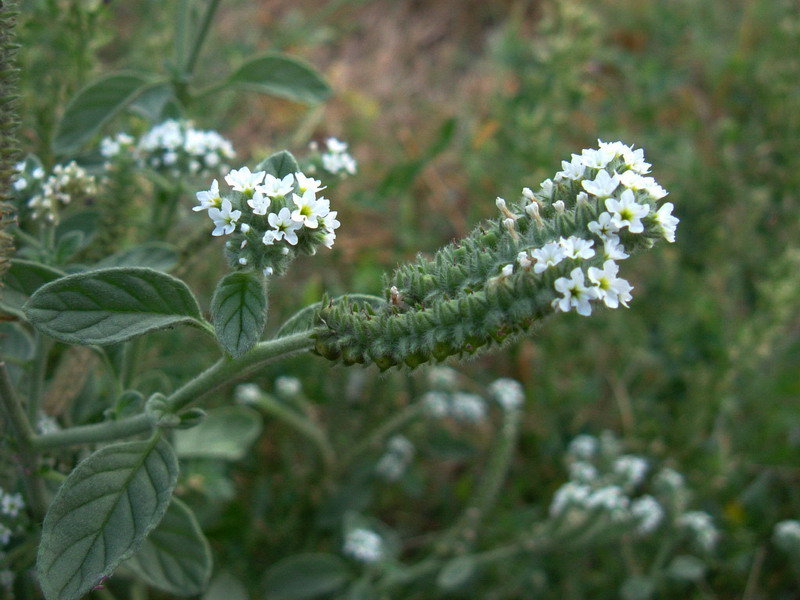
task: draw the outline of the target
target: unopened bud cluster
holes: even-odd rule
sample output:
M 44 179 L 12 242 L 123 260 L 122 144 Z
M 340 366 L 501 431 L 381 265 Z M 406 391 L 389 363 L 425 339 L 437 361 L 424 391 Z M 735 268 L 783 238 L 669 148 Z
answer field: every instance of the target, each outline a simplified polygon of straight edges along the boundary
M 212 236 L 227 236 L 226 253 L 230 264 L 235 268 L 260 269 L 267 275 L 283 273 L 292 259 L 298 254 L 313 255 L 320 245 L 331 248 L 336 237 L 335 230 L 340 226 L 336 211 L 330 211 L 330 200 L 318 195 L 324 188 L 321 182 L 298 172 L 279 178 L 264 171 L 251 172 L 248 167 L 230 171 L 224 179 L 230 190 L 221 193 L 218 181 L 214 180 L 209 190 L 197 192 L 196 196 L 200 204 L 194 207 L 194 211 L 206 211 L 214 226 Z
M 574 311 L 587 316 L 599 301 L 611 308 L 628 305 L 633 287 L 619 276 L 618 262 L 662 239 L 673 242 L 678 219 L 671 215 L 672 203 L 659 204 L 667 193 L 648 173 L 650 168 L 641 149 L 636 150 L 620 142 L 598 144 L 599 148 L 572 155 L 572 161 L 562 161 L 562 171 L 542 183 L 538 192 L 525 188 L 516 202 L 496 201 L 500 216 L 480 226 L 463 240 L 442 249 L 430 260 L 422 258 L 397 270 L 387 282 L 387 306 L 382 310 L 343 301 L 323 308 L 320 315 L 328 330 L 317 334 L 317 353 L 346 364 L 375 362 L 382 369 L 404 364 L 413 368 L 432 359 L 443 360 L 452 355 L 469 354 L 528 329 L 532 323 L 552 313 Z

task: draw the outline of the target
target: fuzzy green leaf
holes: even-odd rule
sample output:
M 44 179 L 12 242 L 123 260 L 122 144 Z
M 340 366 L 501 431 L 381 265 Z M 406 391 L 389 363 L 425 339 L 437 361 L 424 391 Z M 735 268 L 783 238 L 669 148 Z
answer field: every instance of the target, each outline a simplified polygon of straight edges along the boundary
M 229 85 L 284 98 L 302 103 L 313 104 L 325 101 L 332 93 L 329 85 L 312 66 L 296 58 L 278 53 L 267 53 L 251 59 L 240 66 L 228 79 Z
M 202 600 L 248 600 L 248 595 L 245 586 L 237 579 L 228 572 L 223 572 L 215 576 L 205 594 L 203 595 Z
M 271 155 L 256 166 L 255 171 L 265 171 L 269 174 L 278 178 L 282 178 L 289 174 L 292 174 L 300 171 L 300 167 L 292 154 L 284 149 Z
M 318 318 L 318 312 L 322 306 L 322 302 L 317 302 L 301 309 L 286 321 L 280 328 L 275 337 L 282 337 L 301 332 L 310 330 L 318 326 L 323 325 L 322 321 Z M 352 304 L 368 306 L 374 309 L 379 309 L 387 305 L 386 300 L 377 296 L 366 294 L 351 294 L 337 298 L 332 301 L 334 305 L 344 301 L 348 301 Z
M 228 406 L 209 411 L 205 419 L 198 426 L 185 430 L 175 431 L 173 435 L 177 455 L 183 458 L 208 458 L 234 461 L 243 458 L 251 445 L 262 432 L 262 420 L 258 412 L 245 406 Z
M 240 356 L 249 350 L 261 337 L 266 323 L 267 313 L 267 297 L 263 280 L 260 275 L 253 272 L 234 272 L 225 276 L 219 283 L 214 293 L 211 304 L 212 320 L 217 337 L 224 349 L 234 357 Z
M 149 242 L 134 247 L 116 252 L 96 264 L 95 268 L 123 267 L 128 266 L 145 267 L 166 272 L 175 267 L 178 261 L 178 254 L 171 245 L 160 242 Z
M 351 579 L 351 574 L 344 561 L 337 556 L 331 554 L 315 553 L 293 555 L 280 561 L 271 567 L 265 575 L 263 585 L 265 592 L 264 600 L 303 600 L 320 597 L 340 589 Z
M 193 513 L 183 502 L 173 497 L 171 502 L 162 520 L 146 539 L 138 551 L 123 565 L 133 571 L 149 585 L 177 596 L 189 596 L 201 593 L 206 589 L 212 570 L 212 559 L 209 545 Z
M 58 125 L 53 143 L 54 152 L 61 155 L 74 153 L 106 124 L 112 118 L 148 87 L 148 78 L 140 74 L 121 72 L 103 76 L 85 86 L 70 100 Z
M 4 277 L 3 286 L 0 290 L 0 310 L 22 316 L 22 308 L 25 303 L 39 288 L 48 283 L 64 276 L 63 272 L 48 266 L 32 261 L 20 259 L 11 259 L 9 268 Z
M 175 102 L 174 89 L 172 83 L 161 83 L 149 86 L 140 93 L 133 101 L 130 105 L 130 111 L 139 114 L 146 119 L 152 124 L 156 124 L 163 120 L 166 107 L 171 103 Z
M 106 446 L 88 457 L 70 474 L 57 493 L 44 520 L 36 568 L 46 600 L 74 600 L 83 596 L 140 547 L 151 530 L 158 525 L 168 507 L 178 476 L 178 464 L 171 447 L 164 441 L 147 440 Z
M 121 342 L 145 333 L 181 323 L 201 323 L 202 317 L 196 300 L 185 283 L 167 274 L 145 268 L 126 267 L 99 270 L 67 276 L 39 288 L 23 308 L 26 316 L 40 331 L 63 342 L 84 345 L 103 345 Z

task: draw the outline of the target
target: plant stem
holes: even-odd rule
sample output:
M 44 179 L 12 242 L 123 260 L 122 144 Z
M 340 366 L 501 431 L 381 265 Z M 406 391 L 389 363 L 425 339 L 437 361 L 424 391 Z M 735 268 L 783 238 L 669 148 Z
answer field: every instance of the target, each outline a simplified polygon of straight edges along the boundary
M 248 374 L 267 363 L 294 353 L 310 349 L 314 343 L 311 337 L 312 330 L 256 344 L 252 350 L 237 359 L 223 358 L 175 391 L 168 397 L 167 401 L 171 412 L 175 413 L 185 408 L 192 403 L 205 397 L 227 384 Z M 152 430 L 152 424 L 146 415 L 142 414 L 122 420 L 76 427 L 70 429 L 40 436 L 33 437 L 32 442 L 33 447 L 40 450 L 96 442 L 109 441 L 141 434 Z
M 18 445 L 20 466 L 22 471 L 32 512 L 37 520 L 43 518 L 47 508 L 46 497 L 46 492 L 42 478 L 38 476 L 38 456 L 33 444 L 35 434 L 19 400 L 14 391 L 4 362 L 0 362 L 0 399 Z
M 193 74 L 198 58 L 209 29 L 211 23 L 221 0 L 210 0 L 205 13 L 199 30 L 195 38 L 191 52 L 183 70 L 185 75 L 189 77 Z
M 37 422 L 46 369 L 48 355 L 52 344 L 50 340 L 37 331 L 35 341 L 35 353 L 32 372 L 30 378 L 30 384 L 27 409 L 29 422 L 33 424 Z

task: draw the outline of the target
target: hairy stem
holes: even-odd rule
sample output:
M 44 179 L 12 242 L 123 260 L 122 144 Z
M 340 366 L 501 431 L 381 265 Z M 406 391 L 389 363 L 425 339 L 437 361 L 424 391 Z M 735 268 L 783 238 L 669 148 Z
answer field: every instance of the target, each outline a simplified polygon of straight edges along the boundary
M 223 358 L 175 391 L 167 399 L 170 411 L 177 412 L 212 393 L 228 383 L 245 376 L 263 365 L 276 359 L 309 349 L 313 346 L 312 330 L 256 344 L 250 352 L 236 359 Z M 89 443 L 107 441 L 133 436 L 150 431 L 153 425 L 145 414 L 121 420 L 77 427 L 71 429 L 34 437 L 32 441 L 33 446 L 38 449 L 54 448 Z

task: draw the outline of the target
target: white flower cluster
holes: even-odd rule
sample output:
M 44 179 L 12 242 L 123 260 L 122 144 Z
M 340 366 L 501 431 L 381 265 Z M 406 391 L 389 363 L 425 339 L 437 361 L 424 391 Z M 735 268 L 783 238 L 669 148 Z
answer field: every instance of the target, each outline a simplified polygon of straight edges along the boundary
M 279 396 L 286 399 L 292 399 L 299 395 L 302 391 L 302 384 L 300 380 L 295 377 L 289 376 L 278 376 L 274 383 L 274 389 Z
M 569 275 L 555 278 L 553 285 L 558 296 L 551 303 L 555 310 L 565 312 L 573 310 L 584 316 L 591 315 L 593 302 L 603 302 L 608 308 L 628 307 L 633 287 L 619 275 L 618 261 L 628 258 L 625 244 L 632 236 L 657 234 L 674 243 L 678 219 L 672 215 L 673 205 L 667 202 L 656 208 L 657 204 L 668 193 L 648 173 L 651 165 L 644 161 L 643 151 L 618 142 L 608 143 L 599 141 L 599 149 L 584 149 L 581 155 L 573 154 L 571 161 L 562 161 L 562 169 L 554 178 L 545 180 L 536 194 L 527 187 L 522 192 L 525 215 L 541 223 L 544 212 L 551 211 L 556 216 L 566 214 L 567 205 L 561 197 L 565 197 L 576 206 L 598 206 L 605 209 L 589 222 L 584 236 L 574 235 L 521 251 L 514 263 L 503 266 L 499 278 L 509 277 L 519 269 L 541 274 L 558 267 L 558 272 Z M 497 205 L 512 236 L 516 235 L 516 221 L 522 217 L 511 212 L 502 198 L 497 198 Z M 585 265 L 591 260 L 602 267 Z
M 631 454 L 621 454 L 621 444 L 611 432 L 604 432 L 599 438 L 589 435 L 579 435 L 570 442 L 566 456 L 570 480 L 557 490 L 550 505 L 551 518 L 572 528 L 594 524 L 625 525 L 639 535 L 647 535 L 662 526 L 671 525 L 690 534 L 695 543 L 706 550 L 713 550 L 718 534 L 709 515 L 703 512 L 685 510 L 687 496 L 682 476 L 672 469 L 663 468 L 650 480 L 656 495 L 636 494 L 646 483 L 650 463 L 646 458 Z
M 524 390 L 522 386 L 518 381 L 508 378 L 502 378 L 496 380 L 488 386 L 488 390 L 490 394 L 498 403 L 502 407 L 506 410 L 516 410 L 520 408 L 524 402 L 525 398 Z
M 274 266 L 280 259 L 298 251 L 308 254 L 314 254 L 318 245 L 332 248 L 340 223 L 337 219 L 337 211 L 330 210 L 330 200 L 317 195 L 324 189 L 320 181 L 299 172 L 278 178 L 264 171 L 252 172 L 246 167 L 230 171 L 224 178 L 231 191 L 222 196 L 216 178 L 208 190 L 196 193 L 198 204 L 193 211 L 205 211 L 214 224 L 212 236 L 237 235 L 225 245 L 237 266 L 261 268 L 267 276 L 274 272 Z
M 332 175 L 344 176 L 351 175 L 355 175 L 357 171 L 357 162 L 354 158 L 348 151 L 348 144 L 333 137 L 330 137 L 325 140 L 327 150 L 320 155 L 321 166 L 323 170 Z
M 384 545 L 383 540 L 380 535 L 370 529 L 360 528 L 355 528 L 350 530 L 346 533 L 343 548 L 344 553 L 350 556 L 359 562 L 370 563 L 375 563 L 381 560 L 384 555 Z
M 7 519 L 18 519 L 21 513 L 25 508 L 25 503 L 20 493 L 7 493 L 0 487 L 0 514 Z M 0 561 L 5 557 L 4 547 L 8 545 L 14 532 L 6 523 L 0 521 Z M 5 588 L 7 592 L 13 584 L 15 577 L 14 571 L 9 570 L 2 570 L 0 573 L 0 588 Z
M 13 185 L 18 195 L 23 199 L 27 199 L 26 205 L 31 212 L 31 218 L 54 224 L 59 223 L 59 208 L 75 201 L 81 201 L 93 197 L 97 192 L 96 179 L 74 161 L 64 165 L 56 165 L 53 169 L 51 174 L 45 178 L 44 170 L 38 165 L 28 170 L 28 161 L 17 163 L 16 168 L 18 173 L 14 181 Z
M 413 443 L 405 437 L 401 435 L 396 435 L 388 440 L 386 452 L 381 457 L 376 465 L 375 470 L 376 474 L 382 478 L 389 481 L 396 481 L 400 479 L 413 459 L 415 453 L 415 449 Z
M 176 176 L 187 174 L 207 177 L 230 170 L 229 163 L 236 156 L 232 143 L 214 130 L 200 130 L 195 128 L 191 121 L 170 119 L 152 127 L 137 141 L 131 136 L 123 132 L 101 140 L 100 153 L 108 162 L 107 167 L 113 165 L 115 160 L 128 155 L 141 165 Z
M 461 422 L 476 424 L 482 422 L 486 417 L 486 404 L 483 398 L 476 394 L 458 391 L 452 393 L 432 390 L 424 394 L 421 400 L 427 413 L 432 417 L 441 418 L 452 418 Z
M 785 552 L 793 556 L 800 556 L 800 521 L 796 520 L 783 520 L 776 524 L 773 531 L 773 540 L 778 547 Z

